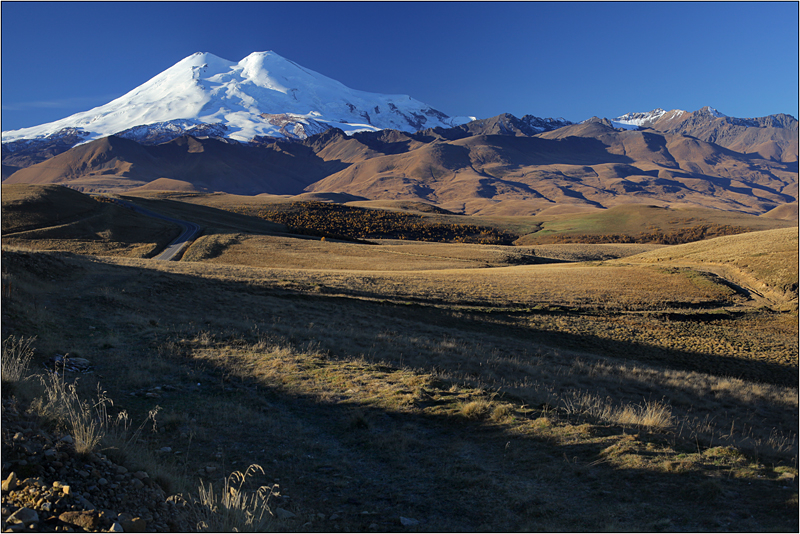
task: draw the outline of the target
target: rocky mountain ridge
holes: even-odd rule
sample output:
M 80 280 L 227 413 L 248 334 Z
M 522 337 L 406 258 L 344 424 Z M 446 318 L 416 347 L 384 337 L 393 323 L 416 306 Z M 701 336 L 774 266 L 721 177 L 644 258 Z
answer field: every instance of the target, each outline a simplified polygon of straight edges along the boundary
M 729 117 L 711 107 L 707 106 L 693 112 L 678 110 L 666 111 L 660 108 L 644 113 L 630 113 L 611 119 L 613 125 L 630 126 L 655 130 L 660 132 L 687 135 L 731 149 L 744 154 L 755 154 L 774 161 L 793 162 L 798 161 L 798 120 L 786 113 L 754 118 L 745 118 Z

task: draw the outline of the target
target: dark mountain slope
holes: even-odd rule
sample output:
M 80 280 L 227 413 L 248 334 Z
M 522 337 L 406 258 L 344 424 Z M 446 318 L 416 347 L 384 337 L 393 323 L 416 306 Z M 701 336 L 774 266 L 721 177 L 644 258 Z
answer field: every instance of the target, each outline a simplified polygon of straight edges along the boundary
M 296 194 L 308 185 L 342 168 L 338 163 L 322 161 L 310 148 L 298 144 L 274 143 L 261 148 L 211 139 L 197 139 L 185 136 L 157 146 L 144 146 L 130 140 L 111 136 L 76 147 L 44 162 L 17 172 L 3 183 L 61 183 L 86 191 L 123 190 L 144 185 L 162 177 L 189 183 L 197 190 L 222 191 L 239 194 Z

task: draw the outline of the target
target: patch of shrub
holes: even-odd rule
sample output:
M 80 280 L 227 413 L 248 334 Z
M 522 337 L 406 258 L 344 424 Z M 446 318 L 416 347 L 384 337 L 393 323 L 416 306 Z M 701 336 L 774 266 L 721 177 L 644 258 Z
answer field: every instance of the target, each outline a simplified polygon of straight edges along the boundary
M 571 243 L 594 244 L 663 244 L 668 245 L 683 244 L 718 237 L 751 232 L 749 228 L 737 226 L 713 224 L 702 224 L 666 232 L 654 229 L 634 235 L 624 234 L 555 234 L 537 239 L 538 244 L 564 244 Z
M 499 229 L 471 224 L 454 224 L 433 222 L 419 215 L 382 210 L 359 208 L 323 202 L 310 201 L 292 203 L 261 210 L 245 207 L 240 207 L 233 210 L 237 213 L 254 216 L 274 222 L 285 224 L 295 233 L 343 239 L 394 239 L 424 241 L 511 245 L 519 236 Z

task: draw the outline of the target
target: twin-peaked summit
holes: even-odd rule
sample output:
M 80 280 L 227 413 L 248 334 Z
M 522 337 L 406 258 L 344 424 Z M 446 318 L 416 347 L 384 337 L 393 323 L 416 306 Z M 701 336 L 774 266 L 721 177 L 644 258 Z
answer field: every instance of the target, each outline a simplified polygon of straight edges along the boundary
M 406 95 L 387 95 L 350 89 L 341 83 L 268 51 L 252 53 L 237 63 L 206 53 L 198 52 L 182 60 L 126 94 L 102 106 L 47 124 L 2 133 L 3 143 L 24 139 L 48 138 L 65 131 L 89 140 L 117 134 L 137 140 L 162 136 L 166 139 L 185 133 L 226 137 L 240 141 L 250 141 L 259 136 L 304 138 L 334 126 L 347 132 L 378 130 L 388 128 L 412 132 L 424 128 L 454 126 L 468 122 L 472 117 L 452 118 Z

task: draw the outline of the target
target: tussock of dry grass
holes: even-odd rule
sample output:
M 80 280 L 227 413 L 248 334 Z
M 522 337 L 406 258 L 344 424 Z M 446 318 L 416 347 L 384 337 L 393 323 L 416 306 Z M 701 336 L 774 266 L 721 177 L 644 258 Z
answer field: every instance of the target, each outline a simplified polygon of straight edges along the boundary
M 2 349 L 2 380 L 4 384 L 13 385 L 27 378 L 33 354 L 33 349 L 32 345 L 36 338 L 30 338 L 9 336 L 3 340 Z
M 270 498 L 279 493 L 277 485 L 262 486 L 253 491 L 248 490 L 244 487 L 253 474 L 258 473 L 264 474 L 263 467 L 252 464 L 245 472 L 235 471 L 225 478 L 221 488 L 215 490 L 211 482 L 207 485 L 201 481 L 196 496 L 190 496 L 187 502 L 195 520 L 198 532 L 264 532 L 270 529 L 274 516 L 269 505 Z
M 90 400 L 83 398 L 79 393 L 76 385 L 65 380 L 64 374 L 50 373 L 40 378 L 44 389 L 44 395 L 34 401 L 33 408 L 41 416 L 65 428 L 68 433 L 73 437 L 75 450 L 81 454 L 88 453 L 95 450 L 108 431 L 108 427 L 114 423 L 107 411 L 108 406 L 114 404 L 104 391 L 98 389 L 96 398 Z

